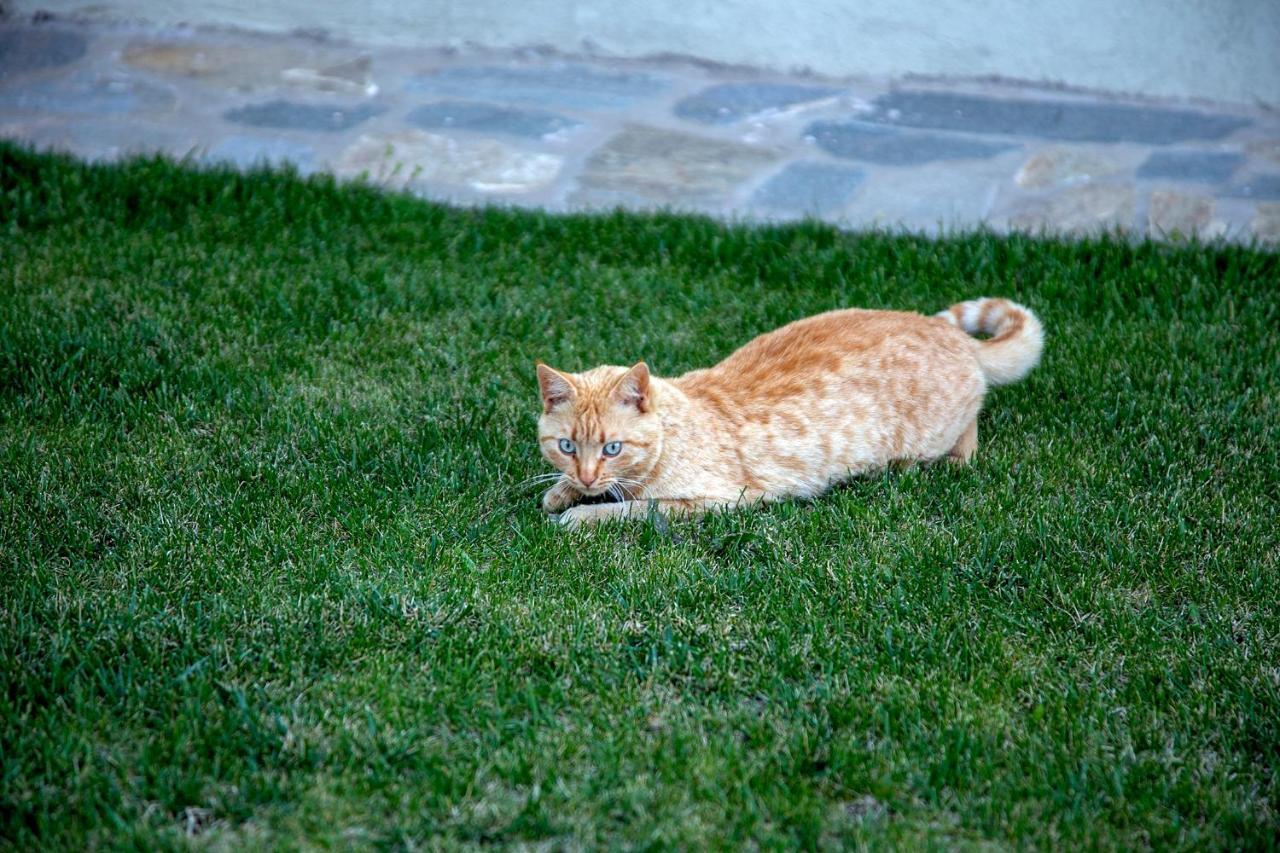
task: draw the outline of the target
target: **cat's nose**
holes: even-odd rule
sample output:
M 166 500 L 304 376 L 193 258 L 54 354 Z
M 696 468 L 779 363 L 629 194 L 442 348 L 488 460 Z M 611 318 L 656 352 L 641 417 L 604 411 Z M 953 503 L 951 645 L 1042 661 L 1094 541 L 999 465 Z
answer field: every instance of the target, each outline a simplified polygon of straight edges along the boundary
M 580 476 L 580 480 L 584 487 L 589 487 L 594 483 L 597 478 L 596 474 L 589 474 L 582 473 Z

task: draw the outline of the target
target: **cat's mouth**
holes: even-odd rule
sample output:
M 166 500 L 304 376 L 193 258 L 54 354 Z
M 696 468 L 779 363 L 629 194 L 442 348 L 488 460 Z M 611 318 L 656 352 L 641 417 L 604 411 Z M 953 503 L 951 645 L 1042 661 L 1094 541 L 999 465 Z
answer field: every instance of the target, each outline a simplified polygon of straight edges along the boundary
M 579 484 L 574 484 L 582 496 L 580 503 L 602 503 L 617 502 L 621 500 L 620 490 L 613 481 L 602 485 L 597 485 L 590 488 L 583 487 Z
M 585 505 L 615 503 L 622 502 L 616 491 L 610 491 L 606 490 L 592 495 L 583 494 L 582 498 L 576 502 L 580 505 Z

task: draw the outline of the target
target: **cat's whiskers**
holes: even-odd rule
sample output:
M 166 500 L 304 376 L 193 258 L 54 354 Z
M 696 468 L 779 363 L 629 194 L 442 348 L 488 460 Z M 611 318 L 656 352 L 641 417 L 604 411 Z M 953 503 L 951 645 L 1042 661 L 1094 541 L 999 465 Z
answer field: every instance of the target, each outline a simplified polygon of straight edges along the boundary
M 640 481 L 630 478 L 618 476 L 614 478 L 614 483 L 611 488 L 617 487 L 619 491 L 619 497 L 623 500 L 629 500 L 634 499 L 646 489 L 646 484 Z
M 561 472 L 553 472 L 535 475 L 517 483 L 514 488 L 519 489 L 526 488 L 531 486 L 561 480 L 565 475 Z

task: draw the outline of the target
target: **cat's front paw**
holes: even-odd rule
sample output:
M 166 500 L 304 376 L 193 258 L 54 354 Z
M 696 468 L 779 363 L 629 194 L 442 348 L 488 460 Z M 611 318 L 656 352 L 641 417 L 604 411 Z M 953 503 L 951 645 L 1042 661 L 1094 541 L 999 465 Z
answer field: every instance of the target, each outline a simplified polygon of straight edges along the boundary
M 568 480 L 562 479 L 545 492 L 542 499 L 542 509 L 549 514 L 553 514 L 565 509 L 581 499 L 581 494 L 569 484 Z
M 617 508 L 623 505 L 616 504 L 597 504 L 573 506 L 561 512 L 555 520 L 558 524 L 569 529 L 575 529 L 585 525 L 598 523 L 607 519 L 623 517 Z

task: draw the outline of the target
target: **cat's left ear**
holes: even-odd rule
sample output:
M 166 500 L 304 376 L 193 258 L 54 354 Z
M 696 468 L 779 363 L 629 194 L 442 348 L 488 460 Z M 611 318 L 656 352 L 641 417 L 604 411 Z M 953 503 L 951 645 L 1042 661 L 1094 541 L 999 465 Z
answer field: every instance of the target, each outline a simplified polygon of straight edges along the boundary
M 625 405 L 633 406 L 641 413 L 649 412 L 650 406 L 650 374 L 647 365 L 642 361 L 633 366 L 615 385 L 613 394 L 614 398 Z

